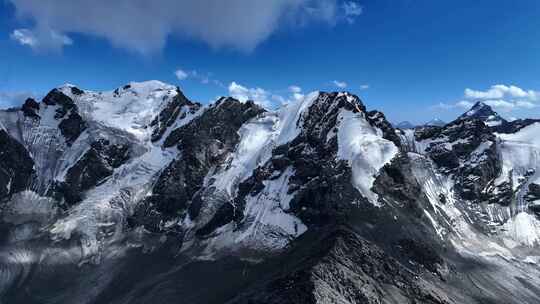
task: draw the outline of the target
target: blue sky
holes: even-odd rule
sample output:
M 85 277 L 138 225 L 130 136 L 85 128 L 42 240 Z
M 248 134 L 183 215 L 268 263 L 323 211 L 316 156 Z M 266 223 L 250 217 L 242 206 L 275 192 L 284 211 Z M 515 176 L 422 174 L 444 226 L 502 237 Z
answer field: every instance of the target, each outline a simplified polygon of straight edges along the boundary
M 156 1 L 153 8 L 144 1 L 91 1 L 78 1 L 0 0 L 0 108 L 15 104 L 28 94 L 40 96 L 56 86 L 69 82 L 86 89 L 110 90 L 129 82 L 155 79 L 179 85 L 188 97 L 206 103 L 220 95 L 259 98 L 271 106 L 313 90 L 348 90 L 360 96 L 369 109 L 381 109 L 393 122 L 408 120 L 419 124 L 436 116 L 449 121 L 476 100 L 485 100 L 506 117 L 540 117 L 540 48 L 540 1 L 499 1 L 367 0 L 363 1 L 319 0 L 229 1 L 203 0 L 198 4 L 167 0 Z

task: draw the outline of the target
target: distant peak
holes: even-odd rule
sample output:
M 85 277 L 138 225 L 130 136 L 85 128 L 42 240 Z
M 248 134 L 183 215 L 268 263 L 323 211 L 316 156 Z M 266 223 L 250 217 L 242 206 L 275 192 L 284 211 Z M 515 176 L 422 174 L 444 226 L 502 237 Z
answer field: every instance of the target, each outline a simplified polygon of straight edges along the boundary
M 412 129 L 416 126 L 415 125 L 408 121 L 403 121 L 396 124 L 395 125 L 396 128 L 403 129 Z
M 493 110 L 491 106 L 481 101 L 477 101 L 468 111 L 461 115 L 458 119 L 468 119 L 472 118 L 481 120 L 487 125 L 491 127 L 499 125 L 508 121 L 501 117 L 498 113 Z
M 446 122 L 438 118 L 435 118 L 429 121 L 424 125 L 428 126 L 436 126 L 440 127 L 446 125 Z
M 473 117 L 480 118 L 494 115 L 498 115 L 489 105 L 481 101 L 478 101 L 465 113 L 460 117 Z

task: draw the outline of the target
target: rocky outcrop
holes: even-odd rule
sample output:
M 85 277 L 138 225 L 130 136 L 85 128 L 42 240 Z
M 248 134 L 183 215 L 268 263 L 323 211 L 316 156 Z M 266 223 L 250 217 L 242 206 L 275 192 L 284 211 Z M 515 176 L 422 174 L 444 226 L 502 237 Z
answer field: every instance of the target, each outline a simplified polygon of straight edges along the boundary
M 171 132 L 164 142 L 164 147 L 171 147 L 176 146 L 181 153 L 179 158 L 170 163 L 161 174 L 153 188 L 152 194 L 138 207 L 134 217 L 136 221 L 142 223 L 149 229 L 160 230 L 159 225 L 162 221 L 177 217 L 184 214 L 193 201 L 198 202 L 192 197 L 204 186 L 204 178 L 212 168 L 222 163 L 235 148 L 239 140 L 238 130 L 246 122 L 264 111 L 262 108 L 250 101 L 243 103 L 231 98 L 222 98 L 202 114 L 187 124 Z M 158 222 L 151 220 L 159 218 Z
M 78 108 L 72 99 L 57 89 L 54 89 L 46 95 L 42 102 L 46 105 L 51 106 L 56 106 L 56 111 L 54 118 L 60 121 L 59 128 L 62 134 L 65 138 L 67 144 L 70 145 L 74 142 L 87 127 L 86 123 L 78 112 Z
M 386 303 L 429 303 L 433 304 L 452 303 L 445 295 L 427 286 L 431 285 L 428 280 L 440 280 L 433 277 L 429 279 L 419 277 L 372 243 L 364 239 L 352 230 L 344 227 L 340 227 L 320 232 L 318 236 L 312 236 L 309 245 L 297 244 L 283 260 L 286 264 L 281 267 L 282 271 L 253 287 L 253 291 L 238 295 L 234 300 L 227 302 L 231 304 L 250 303 L 256 304 L 289 303 Z M 404 243 L 405 249 L 410 249 L 409 243 Z
M 125 144 L 114 144 L 105 139 L 100 139 L 91 144 L 90 148 L 67 172 L 64 182 L 59 183 L 56 190 L 61 197 L 58 197 L 59 200 L 63 199 L 68 207 L 74 205 L 82 199 L 84 192 L 96 186 L 102 182 L 113 173 L 114 169 L 119 167 L 129 159 L 129 155 L 130 147 Z
M 336 136 L 339 114 L 343 110 L 359 113 L 366 114 L 365 107 L 358 97 L 339 93 L 321 93 L 298 122 L 301 132 L 295 139 L 288 143 L 277 147 L 273 150 L 271 159 L 264 165 L 256 169 L 252 176 L 239 185 L 239 192 L 234 204 L 241 215 L 245 204 L 246 197 L 256 195 L 263 190 L 266 182 L 280 176 L 288 168 L 292 168 L 294 174 L 290 177 L 288 193 L 295 193 L 294 197 L 290 203 L 290 211 L 302 220 L 304 224 L 314 227 L 320 227 L 332 223 L 341 222 L 345 220 L 355 201 L 366 201 L 351 183 L 352 177 L 351 168 L 343 161 L 337 160 L 338 145 Z M 240 215 L 236 221 L 243 220 Z M 381 121 L 380 124 L 390 124 Z
M 175 121 L 184 119 L 188 115 L 192 115 L 198 111 L 201 107 L 201 104 L 192 102 L 186 98 L 179 88 L 177 88 L 177 94 L 155 118 L 150 125 L 153 129 L 151 140 L 154 142 L 160 140 L 168 128 L 172 127 Z
M 39 103 L 33 99 L 32 98 L 28 98 L 24 103 L 21 109 L 25 116 L 28 117 L 36 119 L 37 118 L 38 119 L 41 117 L 36 113 L 39 111 L 40 107 Z
M 14 139 L 4 130 L 0 129 L 0 202 L 1 202 L 8 198 L 13 194 L 28 189 L 31 183 L 34 171 L 33 170 L 34 162 L 26 149 L 18 142 Z
M 501 133 L 509 134 L 517 132 L 522 129 L 532 124 L 540 122 L 540 120 L 538 119 L 517 119 L 510 122 L 507 122 L 502 124 L 498 126 L 493 127 L 494 132 Z
M 371 124 L 379 129 L 383 132 L 383 138 L 392 141 L 397 147 L 401 147 L 401 141 L 395 130 L 390 122 L 388 121 L 383 113 L 379 111 L 371 111 L 367 113 L 367 119 Z
M 530 203 L 529 205 L 529 209 L 534 212 L 538 214 L 540 214 L 540 185 L 538 184 L 532 183 L 528 185 L 528 190 L 525 196 L 525 200 Z
M 454 174 L 456 182 L 456 190 L 462 198 L 469 200 L 489 200 L 485 190 L 500 173 L 502 165 L 497 148 L 497 141 L 492 129 L 483 121 L 489 117 L 493 117 L 494 113 L 489 106 L 478 104 L 456 120 L 442 127 L 427 127 L 416 129 L 415 136 L 417 141 L 423 141 L 428 143 L 426 150 L 427 155 L 447 174 Z

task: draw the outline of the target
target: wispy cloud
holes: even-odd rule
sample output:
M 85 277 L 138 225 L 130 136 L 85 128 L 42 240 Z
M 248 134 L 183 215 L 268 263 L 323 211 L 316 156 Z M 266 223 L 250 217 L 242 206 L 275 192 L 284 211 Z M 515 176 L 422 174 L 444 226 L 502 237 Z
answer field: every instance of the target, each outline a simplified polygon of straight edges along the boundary
M 175 76 L 176 76 L 178 80 L 183 80 L 187 79 L 189 75 L 188 74 L 188 73 L 181 69 L 179 69 L 175 71 Z
M 203 84 L 212 84 L 222 88 L 226 88 L 226 87 L 221 80 L 215 79 L 212 77 L 212 73 L 201 72 L 196 70 L 186 70 L 179 68 L 174 73 L 177 79 L 181 81 L 189 79 L 192 79 L 198 81 Z
M 50 50 L 60 50 L 64 46 L 68 45 L 72 45 L 73 41 L 67 36 L 59 33 L 53 30 L 44 30 L 36 29 L 32 30 L 23 28 L 19 29 L 15 29 L 10 35 L 10 38 L 15 41 L 22 45 L 30 47 L 35 50 L 41 49 Z
M 332 84 L 337 87 L 341 89 L 343 89 L 347 87 L 349 85 L 346 82 L 342 81 L 341 81 L 336 80 L 332 81 Z
M 357 2 L 351 1 L 347 1 L 345 2 L 344 2 L 342 7 L 344 11 L 344 17 L 345 19 L 349 24 L 353 24 L 358 16 L 360 16 L 363 12 L 363 7 L 358 4 Z

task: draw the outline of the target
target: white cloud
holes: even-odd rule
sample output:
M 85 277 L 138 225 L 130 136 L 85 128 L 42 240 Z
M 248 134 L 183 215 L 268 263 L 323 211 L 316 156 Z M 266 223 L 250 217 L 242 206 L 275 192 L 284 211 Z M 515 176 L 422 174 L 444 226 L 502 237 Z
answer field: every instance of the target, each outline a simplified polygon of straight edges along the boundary
M 513 109 L 516 105 L 513 103 L 505 100 L 499 99 L 493 99 L 491 100 L 485 100 L 484 103 L 494 108 L 498 108 L 503 110 L 505 111 L 509 111 Z
M 252 100 L 256 103 L 266 108 L 270 109 L 278 107 L 278 106 L 292 102 L 303 100 L 305 95 L 302 93 L 302 89 L 297 86 L 291 86 L 288 88 L 289 96 L 284 96 L 259 87 L 251 88 L 244 86 L 233 81 L 228 87 L 228 91 L 230 96 L 244 102 L 248 100 Z
M 11 35 L 10 34 L 11 39 L 18 41 L 21 45 L 27 45 L 31 47 L 35 47 L 38 43 L 37 39 L 36 38 L 33 34 L 32 32 L 27 29 L 15 29 Z
M 442 109 L 454 109 L 459 108 L 468 109 L 473 106 L 476 101 L 481 101 L 490 106 L 496 110 L 506 112 L 516 111 L 537 108 L 539 105 L 535 102 L 540 100 L 540 93 L 533 90 L 526 90 L 514 85 L 508 85 L 498 84 L 490 87 L 485 91 L 468 88 L 464 90 L 464 97 L 467 99 L 452 103 L 441 103 L 433 107 L 435 108 Z
M 363 7 L 358 4 L 358 3 L 351 1 L 347 1 L 343 3 L 343 6 L 345 20 L 350 24 L 352 24 L 355 22 L 355 18 L 359 16 L 363 13 Z
M 474 104 L 474 103 L 469 101 L 463 100 L 453 103 L 444 103 L 442 102 L 434 106 L 433 108 L 438 109 L 446 110 L 453 109 L 467 109 L 471 108 Z
M 60 47 L 70 43 L 65 33 L 80 33 L 105 38 L 115 46 L 134 50 L 146 54 L 161 50 L 170 36 L 202 41 L 215 48 L 232 48 L 249 52 L 266 39 L 277 29 L 283 26 L 306 25 L 316 22 L 332 26 L 341 21 L 351 22 L 359 13 L 358 6 L 348 1 L 343 10 L 338 9 L 340 0 L 226 0 L 200 0 L 194 1 L 156 0 L 151 2 L 140 0 L 58 0 L 54 1 L 32 0 L 7 0 L 13 3 L 18 17 L 31 20 L 36 26 L 28 31 L 34 33 L 33 40 L 24 39 L 26 45 L 43 48 Z
M 189 75 L 187 75 L 189 74 L 181 69 L 177 69 L 179 70 L 175 71 L 175 74 L 178 80 L 183 80 L 187 79 Z
M 41 49 L 60 50 L 64 46 L 73 44 L 73 42 L 68 36 L 64 35 L 52 30 L 33 30 L 21 28 L 22 29 L 16 29 L 10 34 L 10 38 L 16 41 L 22 45 L 28 46 L 34 49 Z
M 233 81 L 228 87 L 229 95 L 234 98 L 238 99 L 239 101 L 244 102 L 251 100 L 260 105 L 266 108 L 269 108 L 273 106 L 272 98 L 272 94 L 261 88 L 248 88 L 237 83 Z
M 289 86 L 289 91 L 292 93 L 300 93 L 302 92 L 302 88 L 298 86 L 294 85 L 290 85 L 292 86 Z
M 33 96 L 35 95 L 30 92 L 0 92 L 0 109 L 12 107 L 16 107 L 21 106 L 26 99 L 30 97 L 35 97 Z
M 337 87 L 341 89 L 343 89 L 347 87 L 347 83 L 342 81 L 335 80 L 331 83 Z
M 526 109 L 530 109 L 538 107 L 538 105 L 533 103 L 529 101 L 519 100 L 520 101 L 516 101 L 516 106 L 522 108 Z
M 467 109 L 471 108 L 474 104 L 474 103 L 469 101 L 463 100 L 456 102 L 455 106 L 460 108 Z
M 538 99 L 539 95 L 538 93 L 532 90 L 527 91 L 523 89 L 513 85 L 508 86 L 499 84 L 491 86 L 488 90 L 484 91 L 478 90 L 474 90 L 469 88 L 465 89 L 465 97 L 471 99 L 502 99 L 506 97 L 513 98 L 525 98 L 534 101 Z
M 531 109 L 538 106 L 534 102 L 539 100 L 540 94 L 533 90 L 526 90 L 514 85 L 508 85 L 498 84 L 491 86 L 487 91 L 475 90 L 468 88 L 465 91 L 465 97 L 472 100 L 481 100 L 492 107 L 502 111 L 508 112 L 521 109 Z
M 203 84 L 212 84 L 217 86 L 221 88 L 226 88 L 226 86 L 220 80 L 212 78 L 212 73 L 208 73 L 200 72 L 196 70 L 190 70 L 178 69 L 174 72 L 177 79 L 181 80 L 192 79 L 198 81 Z
M 364 85 L 360 85 L 360 90 L 366 90 L 370 88 L 371 87 L 367 84 L 362 84 Z
M 294 85 L 290 86 L 289 87 L 289 91 L 291 94 L 291 95 L 288 100 L 280 96 L 279 95 L 280 103 L 283 104 L 287 103 L 291 100 L 294 101 L 298 101 L 303 99 L 304 98 L 304 94 L 302 94 L 302 88 L 298 86 Z

